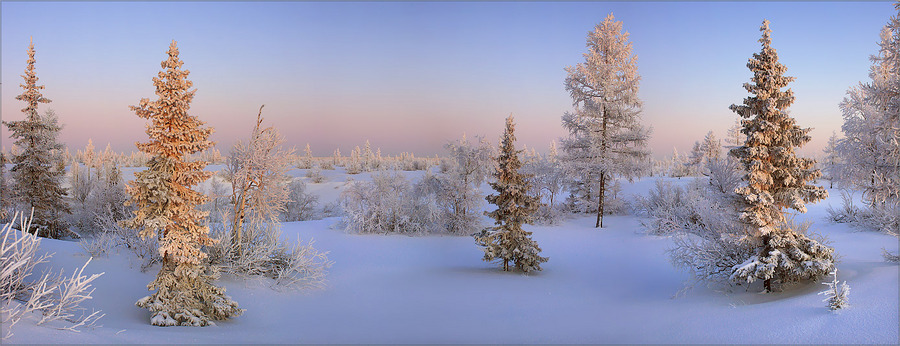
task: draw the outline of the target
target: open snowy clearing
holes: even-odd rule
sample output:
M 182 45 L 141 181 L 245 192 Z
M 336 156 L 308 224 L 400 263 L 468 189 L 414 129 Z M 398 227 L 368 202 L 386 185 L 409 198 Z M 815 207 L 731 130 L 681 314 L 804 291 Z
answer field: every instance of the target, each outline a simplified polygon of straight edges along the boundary
M 721 292 L 699 285 L 672 299 L 690 278 L 672 267 L 665 252 L 672 242 L 669 238 L 641 234 L 640 220 L 632 216 L 606 217 L 606 229 L 593 229 L 593 217 L 578 217 L 553 227 L 527 226 L 550 260 L 543 265 L 544 271 L 528 275 L 502 272 L 495 265 L 481 261 L 482 253 L 471 237 L 430 236 L 425 237 L 354 235 L 332 228 L 338 218 L 283 224 L 284 238 L 316 239 L 315 248 L 328 252 L 334 264 L 329 272 L 327 289 L 283 292 L 271 289 L 266 280 L 222 277 L 219 281 L 246 312 L 234 320 L 217 322 L 217 327 L 158 327 L 149 325 L 148 312 L 133 303 L 147 294 L 146 285 L 153 279 L 158 267 L 141 274 L 138 262 L 125 252 L 104 258 L 94 258 L 85 273 L 106 272 L 94 282 L 96 289 L 85 307 L 103 310 L 102 327 L 76 333 L 35 325 L 31 317 L 17 323 L 6 343 L 637 343 L 898 343 L 898 265 L 883 262 L 881 248 L 897 253 L 898 238 L 876 233 L 855 231 L 844 224 L 832 224 L 823 219 L 827 205 L 841 203 L 836 189 L 827 200 L 809 206 L 809 213 L 797 217 L 814 221 L 813 230 L 828 237 L 839 256 L 838 275 L 851 286 L 850 308 L 831 313 L 818 293 L 826 288 L 820 284 L 796 286 L 775 294 L 758 294 L 762 287 L 737 287 L 731 292 Z M 76 242 L 43 239 L 42 250 L 56 253 L 45 267 L 71 272 L 88 260 Z M 321 195 L 323 204 L 336 197 L 344 183 L 341 173 L 328 170 L 329 182 L 309 185 L 311 191 Z M 657 178 L 647 178 L 625 186 L 624 195 L 645 194 Z M 368 179 L 369 174 L 351 176 L 356 180 Z M 302 170 L 294 170 L 291 175 L 302 176 Z

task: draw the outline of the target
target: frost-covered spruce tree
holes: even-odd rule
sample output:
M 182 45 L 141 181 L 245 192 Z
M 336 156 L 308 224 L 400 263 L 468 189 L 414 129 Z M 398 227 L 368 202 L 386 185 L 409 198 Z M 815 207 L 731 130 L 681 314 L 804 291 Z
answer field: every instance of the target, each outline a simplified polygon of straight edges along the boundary
M 209 178 L 213 174 L 202 170 L 208 163 L 203 161 L 186 161 L 186 156 L 211 147 L 214 143 L 207 139 L 213 130 L 195 116 L 187 114 L 196 89 L 190 90 L 193 83 L 186 79 L 190 71 L 181 69 L 183 62 L 178 58 L 179 51 L 173 39 L 168 51 L 168 58 L 160 63 L 163 69 L 153 81 L 158 99 L 154 101 L 145 98 L 141 99 L 139 105 L 130 107 L 140 117 L 151 121 L 146 131 L 151 141 L 136 144 L 138 149 L 152 156 L 145 170 L 135 173 L 135 179 L 128 184 L 127 190 L 131 196 L 130 204 L 137 207 L 133 218 L 122 222 L 123 227 L 139 231 L 141 237 L 159 237 L 159 253 L 162 258 L 162 266 L 157 276 L 148 286 L 154 293 L 137 301 L 136 305 L 152 311 L 151 324 L 161 326 L 183 325 L 188 326 L 204 326 L 212 324 L 212 320 L 222 320 L 240 315 L 243 311 L 225 292 L 224 288 L 215 286 L 216 272 L 203 263 L 207 255 L 202 250 L 202 246 L 212 244 L 213 240 L 208 235 L 209 229 L 204 220 L 208 214 L 198 208 L 207 198 L 190 187 Z
M 12 196 L 19 208 L 26 210 L 34 210 L 31 222 L 31 226 L 39 237 L 60 238 L 68 228 L 63 216 L 71 212 L 65 198 L 68 192 L 61 185 L 65 172 L 61 157 L 63 146 L 56 140 L 61 127 L 55 114 L 51 109 L 42 115 L 37 112 L 40 103 L 52 102 L 40 93 L 44 86 L 37 84 L 38 80 L 35 70 L 35 49 L 32 41 L 29 46 L 27 63 L 24 76 L 24 84 L 19 85 L 25 90 L 15 98 L 26 103 L 26 107 L 22 109 L 26 119 L 17 121 L 3 122 L 11 133 L 10 137 L 15 139 L 14 144 L 22 150 L 12 155 L 11 160 L 14 166 L 10 170 L 13 181 L 11 188 Z
M 846 173 L 854 185 L 863 190 L 864 196 L 872 208 L 891 206 L 895 215 L 900 208 L 900 169 L 900 100 L 900 14 L 894 14 L 881 31 L 878 53 L 870 57 L 873 63 L 869 75 L 871 81 L 852 88 L 847 92 L 848 96 L 840 105 L 844 119 L 842 129 L 845 138 L 841 140 L 838 146 L 846 163 Z M 900 4 L 895 6 L 900 9 Z
M 747 65 L 754 75 L 743 87 L 753 95 L 744 99 L 743 104 L 730 106 L 731 110 L 744 118 L 742 132 L 747 136 L 744 145 L 731 149 L 730 154 L 738 158 L 747 172 L 742 185 L 734 191 L 741 196 L 743 205 L 739 219 L 748 226 L 751 235 L 746 239 L 756 246 L 755 254 L 741 264 L 733 266 L 732 281 L 751 283 L 758 279 L 763 280 L 766 292 L 772 292 L 772 281 L 789 282 L 805 279 L 819 279 L 834 269 L 833 249 L 822 244 L 791 228 L 785 217 L 785 208 L 806 212 L 805 204 L 824 199 L 828 194 L 823 188 L 808 183 L 821 175 L 820 171 L 814 168 L 814 160 L 797 157 L 793 150 L 810 141 L 809 128 L 800 128 L 786 110 L 795 101 L 791 89 L 781 90 L 796 78 L 783 75 L 788 69 L 778 61 L 777 51 L 771 46 L 769 22 L 764 20 L 760 29 L 762 49 L 750 59 Z
M 506 127 L 500 143 L 500 152 L 496 160 L 498 165 L 494 175 L 495 181 L 488 183 L 498 193 L 486 196 L 487 201 L 497 206 L 497 210 L 485 214 L 496 220 L 494 225 L 475 235 L 476 243 L 483 247 L 485 261 L 501 260 L 504 271 L 509 271 L 511 261 L 516 268 L 526 273 L 533 270 L 541 270 L 540 264 L 549 259 L 539 255 L 541 249 L 531 237 L 532 232 L 523 230 L 522 225 L 531 222 L 540 202 L 538 198 L 528 194 L 530 177 L 520 172 L 523 163 L 519 160 L 520 150 L 515 149 L 515 141 L 513 117 L 510 115 L 506 120 Z
M 642 103 L 638 96 L 640 78 L 637 71 L 637 58 L 632 52 L 632 44 L 628 40 L 628 32 L 622 32 L 622 24 L 610 14 L 587 35 L 588 52 L 583 54 L 585 61 L 573 67 L 567 67 L 566 90 L 570 93 L 575 109 L 574 113 L 567 112 L 562 118 L 562 125 L 570 134 L 561 142 L 565 155 L 563 159 L 570 173 L 572 198 L 570 200 L 575 210 L 598 213 L 595 227 L 601 227 L 607 188 L 617 176 L 633 177 L 639 174 L 649 152 L 646 146 L 650 131 L 641 125 L 639 117 Z

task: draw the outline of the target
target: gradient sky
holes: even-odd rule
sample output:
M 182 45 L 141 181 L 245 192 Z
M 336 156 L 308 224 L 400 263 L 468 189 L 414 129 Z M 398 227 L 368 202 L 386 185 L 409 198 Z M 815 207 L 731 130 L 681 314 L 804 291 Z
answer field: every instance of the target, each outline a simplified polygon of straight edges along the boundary
M 481 135 L 496 143 L 508 113 L 516 117 L 518 142 L 545 152 L 550 141 L 564 135 L 559 117 L 573 107 L 564 87 L 565 67 L 583 61 L 586 34 L 611 11 L 630 34 L 642 78 L 643 122 L 654 129 L 650 145 L 656 157 L 671 155 L 673 147 L 684 153 L 711 129 L 721 138 L 738 117 L 727 108 L 748 95 L 741 86 L 752 76 L 745 63 L 759 49 L 760 21 L 770 19 L 774 46 L 795 82 L 791 84 L 797 99 L 790 111 L 802 127 L 813 127 L 813 141 L 800 153 L 817 155 L 833 130 L 839 133 L 842 120 L 838 105 L 849 86 L 868 80 L 869 56 L 876 52 L 879 31 L 895 12 L 892 2 L 668 2 L 656 3 L 578 2 L 556 3 L 401 2 L 327 3 L 303 2 L 1 2 L 2 43 L 2 85 L 0 91 L 3 120 L 22 120 L 20 92 L 29 38 L 33 37 L 36 50 L 36 70 L 46 97 L 54 101 L 40 109 L 54 108 L 64 126 L 60 139 L 73 150 L 83 148 L 90 137 L 100 150 L 109 142 L 115 151 L 134 151 L 134 141 L 145 141 L 144 122 L 128 109 L 144 97 L 155 99 L 152 83 L 171 40 L 176 40 L 197 92 L 190 112 L 214 127 L 218 149 L 226 153 L 235 140 L 248 137 L 258 108 L 265 103 L 263 116 L 286 137 L 287 145 L 301 149 L 309 142 L 316 156 L 328 156 L 338 147 L 344 155 L 367 140 L 390 156 L 408 150 L 419 156 L 443 154 L 443 144 L 464 134 Z M 12 140 L 3 126 L 2 141 L 7 150 Z

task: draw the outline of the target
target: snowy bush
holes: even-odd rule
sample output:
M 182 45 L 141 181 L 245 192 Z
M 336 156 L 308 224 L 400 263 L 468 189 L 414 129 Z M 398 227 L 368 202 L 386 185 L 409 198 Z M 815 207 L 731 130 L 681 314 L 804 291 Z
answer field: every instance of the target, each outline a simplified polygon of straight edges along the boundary
M 318 205 L 318 196 L 307 192 L 305 183 L 299 179 L 294 179 L 288 186 L 289 193 L 288 195 L 289 201 L 285 203 L 284 210 L 281 215 L 283 221 L 287 222 L 294 221 L 302 221 L 311 220 L 316 218 L 316 208 Z
M 142 237 L 136 232 L 132 230 L 124 228 L 114 219 L 109 215 L 98 215 L 96 222 L 98 228 L 92 234 L 81 239 L 80 244 L 84 252 L 92 256 L 103 256 L 115 250 L 122 249 L 126 250 L 132 254 L 139 262 L 141 272 L 144 272 L 154 265 L 163 262 L 158 250 L 159 244 L 157 237 Z
M 225 273 L 240 277 L 260 276 L 272 279 L 272 288 L 283 288 L 303 289 L 324 287 L 327 270 L 332 264 L 327 257 L 327 252 L 320 252 L 313 247 L 314 241 L 303 242 L 298 238 L 294 244 L 286 244 L 281 238 L 281 231 L 276 227 L 261 227 L 257 225 L 244 225 L 248 236 L 243 239 L 239 250 L 231 244 L 229 225 L 224 223 L 222 227 L 213 227 L 211 237 L 217 240 L 214 244 L 208 247 L 209 254 L 208 259 L 209 263 Z
M 709 184 L 721 194 L 733 194 L 736 188 L 740 185 L 742 178 L 745 173 L 742 168 L 740 162 L 732 156 L 728 156 L 725 160 L 710 161 L 707 165 Z
M 320 160 L 318 163 L 318 167 L 323 170 L 334 170 L 335 168 L 335 164 L 330 160 L 326 159 L 324 160 Z
M 104 273 L 87 276 L 83 274 L 85 268 L 90 263 L 90 259 L 70 277 L 63 276 L 61 272 L 55 275 L 48 271 L 39 276 L 33 273 L 35 266 L 46 262 L 53 254 L 37 254 L 41 239 L 30 233 L 30 219 L 21 216 L 19 230 L 12 228 L 19 214 L 15 214 L 10 222 L 3 226 L 0 236 L 0 284 L 0 313 L 6 333 L 1 337 L 5 338 L 11 335 L 11 327 L 33 312 L 40 312 L 41 316 L 36 323 L 40 325 L 56 321 L 68 322 L 58 328 L 76 331 L 82 327 L 92 327 L 104 315 L 97 311 L 87 314 L 81 304 L 92 297 L 91 283 Z
M 830 221 L 841 223 L 848 223 L 855 227 L 866 230 L 871 230 L 885 233 L 890 235 L 897 236 L 900 232 L 900 201 L 894 202 L 877 203 L 867 208 L 860 208 L 853 204 L 854 198 L 852 192 L 848 190 L 841 190 L 841 197 L 842 200 L 840 209 L 836 209 L 829 206 L 827 209 Z
M 829 274 L 833 276 L 833 281 L 822 283 L 830 288 L 817 294 L 827 296 L 823 301 L 828 303 L 828 307 L 832 310 L 836 310 L 849 307 L 848 299 L 850 288 L 846 281 L 839 283 L 836 274 L 837 270 L 835 269 Z
M 433 232 L 439 229 L 439 218 L 441 214 L 437 207 L 433 196 L 423 192 L 420 186 L 415 187 L 402 175 L 396 172 L 373 173 L 371 182 L 355 181 L 341 194 L 340 201 L 343 212 L 341 226 L 350 232 L 364 233 L 420 235 Z
M 677 232 L 684 232 L 698 227 L 700 221 L 695 209 L 699 199 L 698 194 L 694 188 L 685 189 L 664 180 L 657 180 L 654 188 L 649 191 L 647 196 L 636 196 L 631 206 L 636 214 L 645 217 L 640 221 L 648 233 L 658 235 L 665 235 Z
M 675 267 L 689 272 L 695 281 L 704 281 L 709 286 L 724 286 L 729 285 L 733 267 L 742 263 L 751 256 L 752 246 L 732 234 L 707 232 L 702 234 L 679 233 L 673 238 L 674 246 L 668 250 L 670 260 Z
M 322 208 L 322 217 L 326 218 L 331 217 L 337 217 L 343 215 L 343 211 L 341 205 L 341 200 L 336 200 L 331 202 L 324 204 Z
M 326 177 L 322 174 L 320 169 L 318 168 L 312 168 L 307 171 L 305 175 L 308 179 L 309 177 L 313 183 L 322 183 L 326 181 Z
M 125 219 L 132 209 L 124 204 L 129 197 L 125 189 L 125 185 L 118 167 L 111 161 L 96 161 L 93 175 L 89 167 L 83 170 L 79 164 L 73 162 L 70 174 L 72 209 L 69 221 L 78 231 L 78 236 L 89 236 L 101 229 L 100 220 L 104 218 L 110 218 L 116 221 Z
M 557 225 L 564 221 L 569 214 L 564 211 L 562 205 L 551 206 L 550 204 L 542 203 L 535 212 L 533 216 L 535 224 L 547 226 Z
M 882 255 L 885 261 L 891 263 L 900 263 L 900 254 L 893 254 L 886 250 L 886 249 L 882 248 Z

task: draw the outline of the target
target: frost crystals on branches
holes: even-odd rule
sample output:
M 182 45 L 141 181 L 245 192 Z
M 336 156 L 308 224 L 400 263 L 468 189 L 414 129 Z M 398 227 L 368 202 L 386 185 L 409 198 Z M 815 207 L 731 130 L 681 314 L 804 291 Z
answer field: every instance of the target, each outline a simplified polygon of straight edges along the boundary
M 196 90 L 189 90 L 193 84 L 186 78 L 190 71 L 181 69 L 183 63 L 178 57 L 178 49 L 173 39 L 168 52 L 168 58 L 161 63 L 163 70 L 153 80 L 158 100 L 141 99 L 139 106 L 130 106 L 139 117 L 150 120 L 146 131 L 151 141 L 136 144 L 139 150 L 152 155 L 146 170 L 135 173 L 135 179 L 128 184 L 127 190 L 132 197 L 128 203 L 137 206 L 133 219 L 122 221 L 124 227 L 139 231 L 142 237 L 158 237 L 162 265 L 156 279 L 147 286 L 154 293 L 137 301 L 136 305 L 152 311 L 151 324 L 161 326 L 183 325 L 188 326 L 204 326 L 212 324 L 211 320 L 223 320 L 240 315 L 243 311 L 225 292 L 224 288 L 213 285 L 218 273 L 203 263 L 206 256 L 201 246 L 213 244 L 213 240 L 208 236 L 209 228 L 204 221 L 208 213 L 198 208 L 206 199 L 205 195 L 189 188 L 208 179 L 213 174 L 202 170 L 208 163 L 204 161 L 187 161 L 187 155 L 199 152 L 215 145 L 207 139 L 213 130 L 196 117 L 188 114 L 189 106 Z
M 583 54 L 585 61 L 567 69 L 566 88 L 572 98 L 575 112 L 563 114 L 562 125 L 569 131 L 569 136 L 561 142 L 566 155 L 562 157 L 570 174 L 572 196 L 570 202 L 575 210 L 586 212 L 597 211 L 596 227 L 601 227 L 607 190 L 615 177 L 622 176 L 630 178 L 641 171 L 649 152 L 645 147 L 651 132 L 640 123 L 641 101 L 638 97 L 640 76 L 637 71 L 637 57 L 633 55 L 627 32 L 622 33 L 622 24 L 610 14 L 587 35 L 588 52 Z
M 797 157 L 793 150 L 810 141 L 809 128 L 800 128 L 786 110 L 794 101 L 793 92 L 789 89 L 782 91 L 795 78 L 783 75 L 788 68 L 778 62 L 777 52 L 771 45 L 769 22 L 765 19 L 760 29 L 762 48 L 759 53 L 754 53 L 747 65 L 754 75 L 743 87 L 753 95 L 744 99 L 743 105 L 733 105 L 729 108 L 744 119 L 741 132 L 746 135 L 746 143 L 730 150 L 730 154 L 739 159 L 747 173 L 744 178 L 745 184 L 735 190 L 741 197 L 742 211 L 739 218 L 748 228 L 750 236 L 746 238 L 756 249 L 755 254 L 741 264 L 733 266 L 732 281 L 751 283 L 758 279 L 764 281 L 765 291 L 772 292 L 772 280 L 784 282 L 821 278 L 834 269 L 833 250 L 793 228 L 785 218 L 785 209 L 790 208 L 802 213 L 807 211 L 805 205 L 826 198 L 828 193 L 823 188 L 809 183 L 820 176 L 821 172 L 814 168 L 814 160 Z

